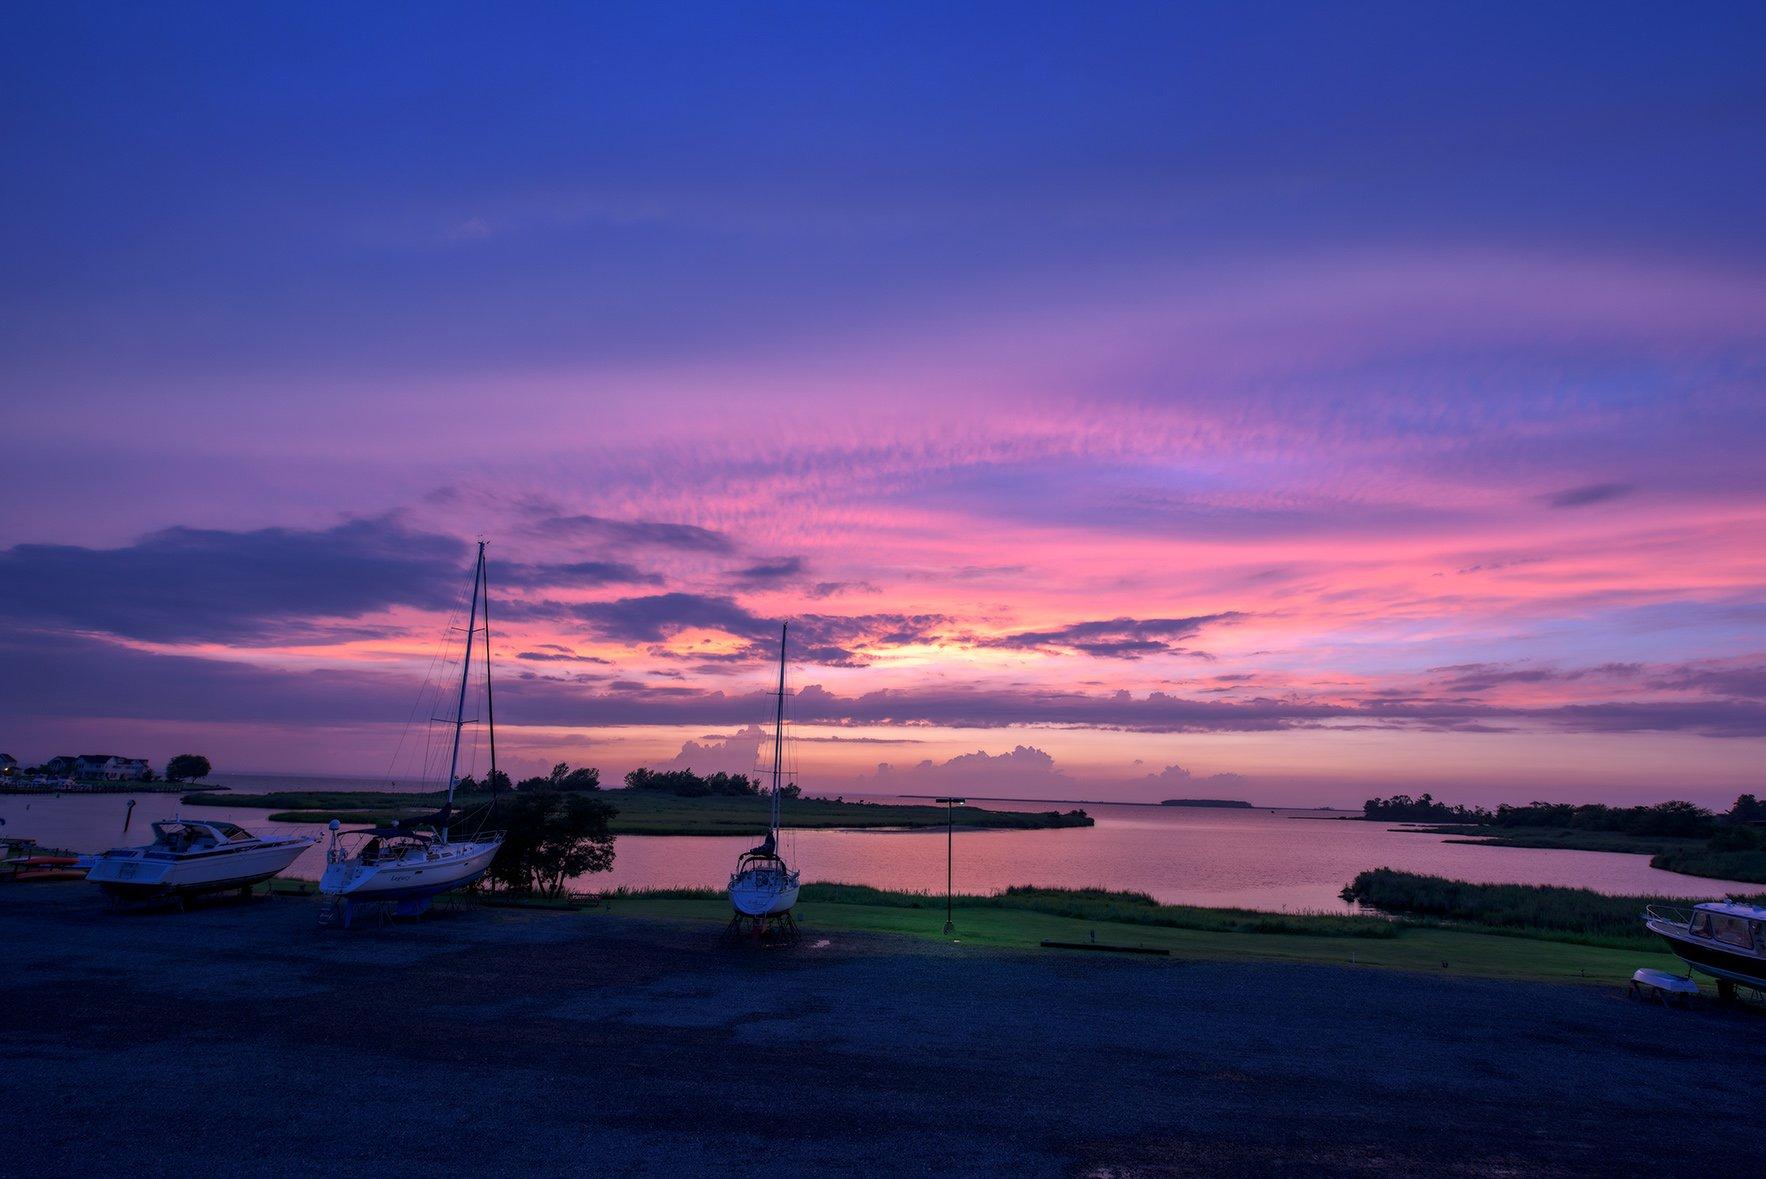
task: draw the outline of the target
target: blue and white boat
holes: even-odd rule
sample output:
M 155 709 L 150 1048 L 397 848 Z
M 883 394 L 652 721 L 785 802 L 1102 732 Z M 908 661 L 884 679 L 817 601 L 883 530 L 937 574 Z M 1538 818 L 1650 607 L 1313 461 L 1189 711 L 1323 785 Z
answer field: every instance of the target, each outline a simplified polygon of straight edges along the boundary
M 1646 908 L 1645 927 L 1664 941 L 1668 949 L 1689 967 L 1716 979 L 1720 997 L 1732 997 L 1738 984 L 1766 994 L 1766 907 L 1734 900 L 1696 904 L 1691 911 L 1653 904 Z

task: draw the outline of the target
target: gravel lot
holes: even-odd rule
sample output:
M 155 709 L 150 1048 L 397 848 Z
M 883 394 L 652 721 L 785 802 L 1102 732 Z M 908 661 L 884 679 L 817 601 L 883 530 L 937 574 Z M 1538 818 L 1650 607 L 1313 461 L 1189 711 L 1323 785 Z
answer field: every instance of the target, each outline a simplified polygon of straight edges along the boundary
M 1 1135 L 7 1173 L 80 1174 L 125 1167 L 136 1175 L 315 1174 L 370 1167 L 398 1174 L 818 1174 L 890 1171 L 947 1174 L 1344 1174 L 1761 1173 L 1757 1113 L 1766 1106 L 1766 1020 L 1753 1011 L 1668 1011 L 1601 989 L 1437 979 L 1345 968 L 1248 966 L 977 951 L 908 939 L 836 933 L 788 951 L 718 949 L 711 929 L 607 916 L 476 910 L 378 929 L 319 931 L 312 902 L 286 898 L 217 903 L 187 914 L 111 914 L 89 885 L 0 888 Z

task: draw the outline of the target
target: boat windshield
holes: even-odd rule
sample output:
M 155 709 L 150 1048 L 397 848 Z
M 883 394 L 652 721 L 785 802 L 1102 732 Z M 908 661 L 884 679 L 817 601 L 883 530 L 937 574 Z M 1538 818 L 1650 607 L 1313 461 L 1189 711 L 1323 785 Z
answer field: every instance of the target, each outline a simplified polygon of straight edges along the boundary
M 1745 918 L 1699 909 L 1694 912 L 1689 932 L 1694 936 L 1745 949 L 1753 949 L 1755 940 L 1754 924 Z
M 214 847 L 217 843 L 215 835 L 205 826 L 193 826 L 178 822 L 164 822 L 153 825 L 156 834 L 155 847 L 174 853 L 185 853 L 196 849 Z
M 1753 949 L 1753 939 L 1749 921 L 1743 918 L 1718 914 L 1713 914 L 1711 920 L 1711 935 L 1715 941 L 1745 949 Z

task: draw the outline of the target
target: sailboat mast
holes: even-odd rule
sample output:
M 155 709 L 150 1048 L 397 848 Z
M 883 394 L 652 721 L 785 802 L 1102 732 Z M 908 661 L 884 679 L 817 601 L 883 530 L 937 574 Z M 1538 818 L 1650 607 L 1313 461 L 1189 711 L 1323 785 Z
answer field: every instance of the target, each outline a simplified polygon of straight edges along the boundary
M 482 602 L 485 676 L 486 680 L 486 710 L 489 739 L 490 773 L 487 779 L 489 791 L 494 800 L 497 788 L 497 761 L 495 741 L 494 709 L 491 680 L 491 649 L 489 612 L 488 569 L 484 556 L 484 542 L 480 542 L 479 576 L 482 587 Z
M 776 848 L 780 822 L 780 792 L 782 765 L 782 734 L 785 691 L 786 647 L 788 632 L 788 622 L 784 622 L 781 631 L 781 646 L 775 727 L 775 752 L 772 775 L 771 828 L 774 844 Z
M 480 585 L 483 575 L 485 541 L 480 541 L 474 570 L 469 621 L 462 663 L 462 669 L 450 761 L 445 811 L 451 811 L 457 779 L 458 758 L 462 731 L 465 723 L 464 708 L 469 679 L 472 644 L 477 628 L 477 613 Z M 442 844 L 448 842 L 448 828 L 444 826 L 440 834 Z

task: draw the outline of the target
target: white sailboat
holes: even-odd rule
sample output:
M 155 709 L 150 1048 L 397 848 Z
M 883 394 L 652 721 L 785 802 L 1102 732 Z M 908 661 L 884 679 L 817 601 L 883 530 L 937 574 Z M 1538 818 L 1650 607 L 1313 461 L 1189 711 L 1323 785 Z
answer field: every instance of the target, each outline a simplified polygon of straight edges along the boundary
M 788 931 L 795 931 L 789 914 L 798 899 L 800 873 L 789 868 L 779 849 L 786 659 L 788 628 L 787 622 L 782 628 L 775 724 L 774 756 L 771 774 L 769 831 L 762 844 L 743 854 L 730 880 L 729 892 L 734 912 L 730 932 L 739 932 L 742 924 L 752 924 L 757 935 L 770 921 L 776 921 Z
M 500 836 L 455 841 L 449 837 L 458 776 L 461 732 L 468 722 L 465 712 L 474 637 L 482 628 L 486 669 L 486 707 L 490 738 L 491 780 L 496 779 L 495 734 L 489 682 L 490 649 L 488 588 L 484 541 L 480 541 L 474 570 L 468 624 L 452 733 L 446 802 L 440 812 L 428 818 L 352 832 L 341 832 L 337 819 L 332 821 L 327 867 L 320 882 L 320 892 L 329 902 L 320 920 L 349 927 L 357 905 L 395 902 L 397 915 L 407 916 L 422 913 L 435 895 L 470 884 L 485 874 L 502 843 Z M 353 853 L 343 846 L 345 836 L 368 836 Z M 484 626 L 478 626 L 482 599 Z

